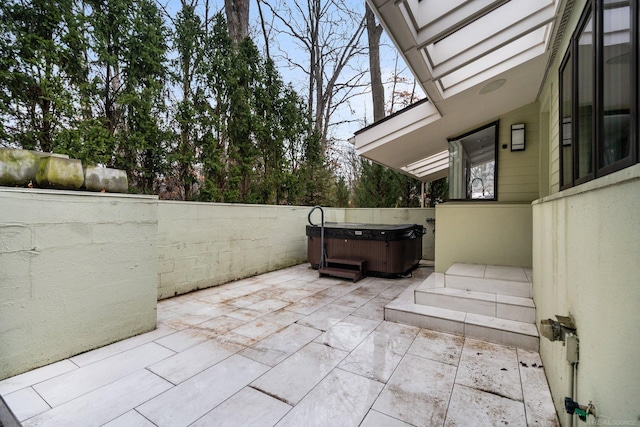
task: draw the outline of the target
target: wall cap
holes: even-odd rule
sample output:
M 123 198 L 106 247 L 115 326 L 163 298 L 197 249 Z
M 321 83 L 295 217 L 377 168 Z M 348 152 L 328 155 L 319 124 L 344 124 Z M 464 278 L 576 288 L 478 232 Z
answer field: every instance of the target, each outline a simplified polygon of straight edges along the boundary
M 537 200 L 533 201 L 532 206 L 582 194 L 629 182 L 640 180 L 640 164 L 637 164 L 616 172 L 587 182 L 583 184 L 570 188 L 561 191 Z

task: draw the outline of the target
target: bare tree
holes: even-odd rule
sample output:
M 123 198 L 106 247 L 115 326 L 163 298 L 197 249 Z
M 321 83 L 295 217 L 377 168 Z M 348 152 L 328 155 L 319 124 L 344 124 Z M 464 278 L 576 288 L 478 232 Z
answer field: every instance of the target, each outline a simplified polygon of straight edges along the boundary
M 387 109 L 388 114 L 391 114 L 416 102 L 421 99 L 420 95 L 416 92 L 417 86 L 417 81 L 413 78 L 407 78 L 405 75 L 406 68 L 402 69 L 399 69 L 399 55 L 396 51 L 394 70 L 388 81 L 392 84 L 389 105 Z M 412 86 L 410 90 L 406 89 L 408 85 Z
M 230 35 L 235 45 L 236 45 L 246 37 L 248 36 L 249 20 L 249 0 L 225 0 L 224 3 L 226 17 Z
M 257 0 L 257 5 L 259 13 L 260 19 L 260 23 L 263 36 L 264 40 L 265 56 L 266 54 L 267 59 L 272 60 L 269 47 L 270 43 L 270 39 L 269 32 L 267 28 L 267 24 L 265 21 L 265 16 L 264 16 L 261 4 L 262 2 L 261 0 Z M 270 27 L 272 28 L 272 24 Z
M 382 80 L 380 61 L 380 40 L 383 29 L 381 25 L 376 23 L 375 15 L 365 1 L 365 11 L 367 33 L 368 37 L 369 57 L 369 64 L 371 83 L 371 89 L 373 106 L 374 122 L 378 121 L 385 117 L 385 105 L 384 88 Z
M 340 106 L 348 104 L 349 100 L 358 94 L 356 90 L 364 86 L 361 80 L 366 72 L 354 65 L 354 58 L 364 54 L 365 48 L 361 42 L 365 27 L 365 20 L 362 11 L 353 10 L 353 5 L 343 0 L 292 0 L 275 5 L 263 2 L 277 21 L 277 25 L 272 29 L 279 34 L 280 49 L 279 58 L 288 63 L 291 68 L 299 71 L 307 77 L 305 87 L 308 108 L 310 112 L 309 132 L 316 132 L 320 135 L 323 153 L 327 150 L 329 139 L 329 127 L 339 123 L 331 121 Z

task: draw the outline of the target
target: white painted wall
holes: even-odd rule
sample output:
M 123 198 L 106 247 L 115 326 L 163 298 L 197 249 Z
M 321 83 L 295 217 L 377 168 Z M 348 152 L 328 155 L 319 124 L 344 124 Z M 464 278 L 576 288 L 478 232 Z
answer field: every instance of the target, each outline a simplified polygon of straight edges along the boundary
M 578 391 L 575 400 L 582 404 L 593 402 L 599 419 L 589 419 L 591 425 L 638 425 L 640 418 L 640 373 L 636 367 L 640 350 L 638 327 L 640 320 L 640 218 L 640 164 L 563 191 L 559 191 L 559 115 L 558 70 L 587 0 L 575 0 L 556 58 L 541 95 L 541 113 L 550 115 L 547 126 L 542 128 L 548 144 L 545 167 L 548 171 L 547 191 L 541 191 L 542 195 L 551 194 L 533 203 L 533 288 L 538 321 L 558 315 L 570 315 L 575 319 L 580 343 L 580 361 L 577 372 Z M 570 366 L 566 361 L 565 347 L 560 343 L 540 338 L 540 352 L 560 421 L 564 427 L 572 425 L 563 405 L 564 397 L 570 394 Z
M 156 324 L 157 250 L 157 198 L 96 193 L 0 188 L 0 379 L 5 378 L 119 340 L 154 329 Z
M 178 202 L 160 201 L 158 205 L 158 251 L 159 271 L 158 299 L 165 298 L 247 277 L 304 262 L 306 258 L 306 247 L 305 228 L 309 208 L 303 207 Z
M 305 262 L 307 242 L 305 231 L 309 207 L 219 204 L 158 201 L 156 197 L 44 190 L 1 188 L 0 193 L 0 379 L 10 376 L 153 329 L 156 324 L 156 301 L 160 299 Z M 426 225 L 429 231 L 422 241 L 425 258 L 433 258 L 433 228 L 425 220 L 434 216 L 434 209 L 325 209 L 326 221 L 400 224 L 411 223 Z M 312 220 L 319 223 L 320 217 L 317 211 Z
M 435 271 L 444 272 L 455 262 L 465 263 L 531 267 L 532 229 L 531 204 L 527 203 L 463 202 L 449 202 L 436 206 L 436 246 Z
M 579 339 L 578 392 L 575 400 L 582 404 L 592 402 L 596 407 L 600 425 L 636 425 L 640 416 L 640 371 L 637 367 L 640 353 L 640 218 L 640 164 L 635 166 L 539 200 L 533 204 L 533 240 L 534 298 L 537 309 L 537 321 L 559 315 L 571 315 L 575 320 Z M 540 338 L 540 351 L 557 410 L 564 425 L 569 426 L 562 404 L 564 396 L 569 396 L 569 368 L 562 343 Z
M 305 207 L 176 202 L 160 201 L 158 208 L 158 244 L 159 274 L 158 299 L 162 299 L 297 264 L 306 262 L 307 239 L 305 232 L 308 214 L 311 208 Z M 325 221 L 388 224 L 422 224 L 429 229 L 423 240 L 423 258 L 433 259 L 434 245 L 433 226 L 426 223 L 426 219 L 434 217 L 434 209 L 355 209 L 325 208 Z M 314 223 L 320 223 L 320 212 L 316 211 L 312 218 Z

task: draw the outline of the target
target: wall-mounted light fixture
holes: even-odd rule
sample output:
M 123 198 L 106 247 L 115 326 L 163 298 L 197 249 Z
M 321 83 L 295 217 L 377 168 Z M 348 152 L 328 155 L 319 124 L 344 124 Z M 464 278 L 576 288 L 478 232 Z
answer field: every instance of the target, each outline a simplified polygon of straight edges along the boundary
M 525 124 L 512 124 L 511 127 L 511 151 L 525 151 Z

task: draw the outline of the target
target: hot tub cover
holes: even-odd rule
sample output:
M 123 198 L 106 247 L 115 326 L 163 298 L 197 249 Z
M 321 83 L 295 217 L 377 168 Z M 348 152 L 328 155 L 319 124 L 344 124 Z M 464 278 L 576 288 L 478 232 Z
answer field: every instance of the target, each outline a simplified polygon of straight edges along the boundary
M 345 223 L 325 222 L 324 226 L 325 230 L 325 238 L 337 238 L 355 240 L 364 240 L 393 241 L 420 238 L 426 232 L 423 226 L 415 224 L 373 224 Z M 316 226 L 306 225 L 306 235 L 310 237 L 320 237 L 321 233 L 321 226 Z

